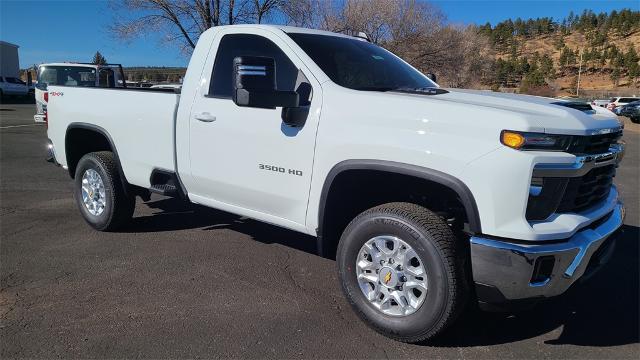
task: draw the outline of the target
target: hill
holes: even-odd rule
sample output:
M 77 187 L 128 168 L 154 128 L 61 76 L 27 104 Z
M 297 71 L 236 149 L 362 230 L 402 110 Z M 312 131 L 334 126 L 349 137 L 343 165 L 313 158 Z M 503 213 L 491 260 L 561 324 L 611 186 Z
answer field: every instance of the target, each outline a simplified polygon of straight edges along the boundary
M 640 11 L 625 10 L 596 14 L 588 10 L 579 15 L 570 14 L 559 22 L 549 18 L 507 20 L 492 26 L 488 24 L 479 27 L 478 32 L 488 38 L 494 59 L 490 71 L 485 75 L 484 84 L 505 91 L 515 91 L 545 95 L 575 95 L 579 80 L 580 95 L 598 97 L 620 94 L 628 95 L 640 93 L 640 56 Z

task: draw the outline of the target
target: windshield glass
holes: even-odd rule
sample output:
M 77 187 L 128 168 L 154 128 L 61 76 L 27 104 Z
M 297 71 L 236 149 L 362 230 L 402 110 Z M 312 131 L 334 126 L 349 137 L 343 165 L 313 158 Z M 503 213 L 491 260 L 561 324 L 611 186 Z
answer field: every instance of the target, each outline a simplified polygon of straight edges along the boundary
M 390 91 L 396 89 L 417 89 L 437 87 L 437 85 L 415 69 L 401 60 L 390 52 L 378 46 L 365 41 L 336 36 L 300 33 L 290 33 L 288 34 L 322 70 L 332 81 L 341 86 L 356 90 L 371 91 Z
M 75 66 L 41 66 L 38 73 L 38 84 L 47 85 L 81 86 L 84 87 L 96 87 L 96 71 L 94 68 Z
M 6 82 L 16 84 L 26 85 L 26 83 L 20 79 L 11 77 L 7 77 L 6 80 Z

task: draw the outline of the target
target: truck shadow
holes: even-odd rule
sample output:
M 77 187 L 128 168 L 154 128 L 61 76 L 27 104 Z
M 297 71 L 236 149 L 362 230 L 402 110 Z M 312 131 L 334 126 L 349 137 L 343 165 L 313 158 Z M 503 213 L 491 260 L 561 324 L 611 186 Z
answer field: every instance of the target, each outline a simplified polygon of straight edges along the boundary
M 267 244 L 276 243 L 308 253 L 315 256 L 317 252 L 316 242 L 314 237 L 222 211 L 186 202 L 173 198 L 164 198 L 158 200 L 154 199 L 143 204 L 156 211 L 152 215 L 134 216 L 131 223 L 124 231 L 133 233 L 170 231 L 202 228 L 202 230 L 228 229 L 248 235 L 254 240 Z
M 611 346 L 640 343 L 640 305 L 639 227 L 624 225 L 617 240 L 615 251 L 609 263 L 587 281 L 574 284 L 564 295 L 541 302 L 531 310 L 512 313 L 492 313 L 479 311 L 471 305 L 459 321 L 437 338 L 421 345 L 440 347 L 463 347 L 505 344 L 538 337 L 548 345 Z M 157 212 L 153 214 L 135 217 L 127 232 L 154 232 L 201 228 L 205 230 L 228 229 L 247 235 L 257 241 L 268 244 L 277 243 L 316 256 L 316 243 L 313 237 L 224 212 L 182 202 L 174 199 L 148 201 L 146 205 Z
M 22 104 L 35 104 L 35 99 L 33 94 L 28 94 L 30 95 L 20 96 L 11 96 L 5 95 L 1 97 L 0 98 L 0 105 Z

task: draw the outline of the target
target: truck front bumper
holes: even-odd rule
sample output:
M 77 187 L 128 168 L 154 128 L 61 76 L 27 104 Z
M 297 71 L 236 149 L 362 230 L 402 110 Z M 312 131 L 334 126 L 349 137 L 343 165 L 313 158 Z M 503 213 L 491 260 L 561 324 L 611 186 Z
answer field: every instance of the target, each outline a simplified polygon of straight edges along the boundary
M 622 225 L 625 211 L 622 203 L 617 202 L 612 212 L 579 231 L 567 240 L 547 242 L 532 244 L 528 241 L 475 237 L 471 237 L 471 257 L 473 277 L 476 287 L 479 303 L 498 305 L 516 300 L 556 296 L 564 292 L 581 277 L 596 270 L 599 266 L 607 261 L 614 248 L 614 234 Z

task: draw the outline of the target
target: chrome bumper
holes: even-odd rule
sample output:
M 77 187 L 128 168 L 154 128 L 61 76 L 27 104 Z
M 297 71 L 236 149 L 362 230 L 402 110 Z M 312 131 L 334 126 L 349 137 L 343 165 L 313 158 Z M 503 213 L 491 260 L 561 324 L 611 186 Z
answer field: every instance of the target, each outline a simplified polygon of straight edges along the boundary
M 605 259 L 610 254 L 613 243 L 601 248 L 606 239 L 622 226 L 624 215 L 624 206 L 619 202 L 608 216 L 580 231 L 566 241 L 553 243 L 531 244 L 518 243 L 478 237 L 471 237 L 471 257 L 473 277 L 475 284 L 484 288 L 483 292 L 488 299 L 483 299 L 478 290 L 479 301 L 495 302 L 554 296 L 563 293 L 584 274 L 591 259 L 599 249 Z M 540 274 L 541 266 L 544 271 Z M 540 265 L 544 261 L 546 265 Z
M 43 114 L 35 114 L 34 117 L 34 122 L 39 123 L 45 123 L 45 115 Z

